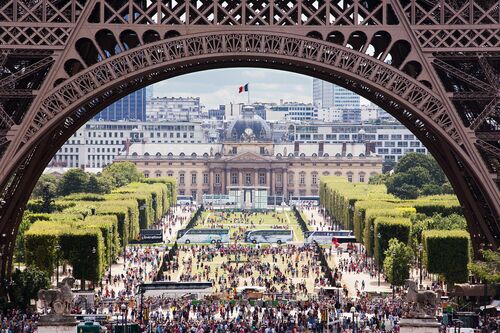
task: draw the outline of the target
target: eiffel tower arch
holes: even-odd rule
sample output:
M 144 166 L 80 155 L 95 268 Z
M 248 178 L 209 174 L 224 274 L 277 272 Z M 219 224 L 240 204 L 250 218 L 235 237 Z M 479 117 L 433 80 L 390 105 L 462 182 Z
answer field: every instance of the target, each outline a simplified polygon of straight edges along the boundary
M 0 6 L 0 276 L 3 284 L 10 276 L 15 238 L 25 205 L 38 178 L 56 151 L 82 125 L 109 104 L 142 87 L 178 75 L 215 68 L 253 66 L 293 71 L 335 83 L 361 95 L 385 109 L 410 129 L 426 146 L 446 173 L 462 205 L 475 248 L 482 246 L 498 249 L 500 216 L 500 75 L 500 4 L 494 0 L 185 0 L 5 0 Z

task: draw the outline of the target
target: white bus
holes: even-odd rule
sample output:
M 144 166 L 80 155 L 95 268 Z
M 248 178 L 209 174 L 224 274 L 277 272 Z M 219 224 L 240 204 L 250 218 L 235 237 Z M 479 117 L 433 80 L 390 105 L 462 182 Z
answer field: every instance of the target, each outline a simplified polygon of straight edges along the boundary
M 177 195 L 177 204 L 178 206 L 182 206 L 191 205 L 195 203 L 193 198 L 192 196 L 184 195 Z
M 178 231 L 177 236 L 177 242 L 186 244 L 193 243 L 229 243 L 229 229 L 197 229 L 193 228 L 191 229 L 182 229 Z
M 154 281 L 156 282 L 144 283 L 137 286 L 137 295 L 141 296 L 141 292 L 144 292 L 144 297 L 156 297 L 161 296 L 165 297 L 180 298 L 192 295 L 196 298 L 200 299 L 213 293 L 213 283 L 210 281 L 201 282 L 193 281 L 184 282 L 164 281 Z
M 339 244 L 346 243 L 355 243 L 356 241 L 355 237 L 352 231 L 348 230 L 338 230 L 334 231 L 309 231 L 304 233 L 304 243 L 312 243 L 315 241 L 321 245 L 328 245 L 333 243 L 335 239 Z
M 258 243 L 275 243 L 280 244 L 294 241 L 293 240 L 293 231 L 291 230 L 269 229 L 264 230 L 259 230 L 247 231 L 245 234 L 245 241 L 251 243 L 257 244 Z

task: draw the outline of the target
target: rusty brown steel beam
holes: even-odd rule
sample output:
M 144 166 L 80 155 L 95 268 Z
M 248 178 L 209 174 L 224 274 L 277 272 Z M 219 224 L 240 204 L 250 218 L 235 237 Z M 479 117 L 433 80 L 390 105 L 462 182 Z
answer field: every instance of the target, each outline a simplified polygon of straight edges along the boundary
M 0 125 L 4 125 L 9 128 L 16 124 L 14 122 L 12 119 L 7 113 L 4 109 L 2 104 L 0 104 Z
M 28 89 L 0 89 L 0 99 L 15 98 L 23 99 L 24 98 L 31 98 L 35 95 L 37 91 L 36 90 Z
M 500 159 L 500 149 L 482 140 L 477 140 L 476 143 L 478 146 L 489 153 L 493 154 L 495 156 Z
M 49 65 L 53 63 L 54 59 L 51 57 L 46 57 L 37 62 L 34 63 L 0 80 L 0 88 L 2 88 L 13 84 L 17 81 L 32 74 Z
M 500 99 L 498 98 L 493 98 L 489 104 L 487 104 L 483 110 L 471 124 L 470 127 L 472 130 L 476 130 L 484 121 L 485 119 L 495 112 L 500 112 Z
M 485 141 L 500 141 L 500 131 L 492 131 L 490 132 L 477 132 L 475 133 L 478 138 Z
M 485 91 L 489 91 L 491 87 L 490 85 L 478 79 L 473 76 L 468 74 L 453 66 L 440 59 L 435 59 L 433 63 L 437 66 L 442 69 L 446 72 L 464 81 L 465 82 Z

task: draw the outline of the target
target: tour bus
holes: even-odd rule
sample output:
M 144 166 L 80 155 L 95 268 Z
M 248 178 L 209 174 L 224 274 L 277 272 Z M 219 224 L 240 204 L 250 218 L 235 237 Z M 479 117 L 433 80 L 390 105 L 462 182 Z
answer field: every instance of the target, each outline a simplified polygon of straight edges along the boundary
M 264 230 L 259 230 L 247 231 L 245 234 L 245 241 L 251 243 L 257 244 L 258 243 L 275 243 L 280 244 L 294 241 L 293 240 L 293 231 L 291 230 L 269 229 Z
M 193 204 L 194 200 L 192 196 L 184 195 L 177 195 L 177 205 L 182 206 L 184 206 Z
M 213 292 L 213 283 L 210 281 L 203 282 L 191 281 L 185 282 L 163 281 L 157 281 L 149 283 L 142 283 L 137 286 L 137 295 L 141 295 L 143 291 L 143 297 L 156 297 L 160 296 L 172 298 L 176 298 L 185 297 L 190 295 L 199 299 L 212 294 Z
M 289 205 L 292 206 L 296 205 L 298 206 L 306 204 L 311 204 L 314 206 L 318 206 L 319 204 L 319 196 L 291 196 L 289 200 Z
M 182 229 L 178 231 L 177 236 L 177 242 L 186 244 L 193 243 L 229 243 L 229 229 L 197 229 L 193 228 L 191 229 Z
M 312 243 L 315 241 L 321 245 L 325 245 L 332 244 L 336 240 L 339 244 L 346 243 L 355 243 L 356 241 L 355 237 L 352 231 L 348 230 L 338 230 L 334 231 L 308 231 L 304 233 L 304 238 L 305 236 L 304 243 Z

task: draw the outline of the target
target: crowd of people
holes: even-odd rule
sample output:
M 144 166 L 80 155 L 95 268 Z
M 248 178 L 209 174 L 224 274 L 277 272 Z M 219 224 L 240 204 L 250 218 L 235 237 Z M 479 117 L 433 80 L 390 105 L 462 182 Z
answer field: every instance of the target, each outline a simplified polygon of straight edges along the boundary
M 110 315 L 115 321 L 126 319 L 141 324 L 141 332 L 164 333 L 205 333 L 228 332 L 242 333 L 329 332 L 399 332 L 399 319 L 404 314 L 405 300 L 396 292 L 394 297 L 373 296 L 365 290 L 366 284 L 377 274 L 376 267 L 362 247 L 352 245 L 330 246 L 320 249 L 313 245 L 288 244 L 279 246 L 244 244 L 236 241 L 228 244 L 182 245 L 176 247 L 175 257 L 164 261 L 168 247 L 158 246 L 130 245 L 126 249 L 122 266 L 107 271 L 100 287 L 96 288 L 95 302 L 89 306 L 75 305 L 73 312 L 78 313 Z M 252 228 L 286 229 L 291 227 L 289 221 L 284 214 L 247 212 L 219 212 L 210 214 L 201 224 L 206 227 L 231 227 L 233 238 L 237 240 Z M 190 297 L 172 298 L 168 296 L 141 297 L 137 288 L 139 284 L 154 281 L 159 276 L 168 281 L 212 282 L 213 294 L 196 300 Z M 38 317 L 37 313 L 24 313 L 18 310 L 6 313 L 0 319 L 0 333 L 35 333 Z M 178 230 L 187 223 L 195 208 L 190 206 L 176 208 L 158 221 L 154 227 L 163 229 L 166 241 L 173 241 Z M 304 210 L 311 230 L 330 230 L 340 228 L 325 217 L 325 211 L 308 202 Z M 357 276 L 354 285 L 355 293 L 350 293 L 343 281 L 346 277 Z M 243 288 L 260 291 L 260 298 L 236 290 Z M 328 271 L 323 265 L 327 262 Z
M 317 259 L 317 253 L 314 246 L 305 245 L 301 246 L 289 245 L 277 247 L 265 246 L 253 246 L 237 244 L 231 244 L 226 246 L 185 246 L 179 248 L 180 267 L 181 273 L 179 277 L 180 281 L 213 281 L 215 288 L 215 292 L 229 292 L 233 288 L 240 286 L 258 286 L 265 287 L 268 292 L 287 292 L 297 295 L 307 296 L 308 293 L 312 293 L 315 286 L 327 286 L 327 280 L 322 271 Z

